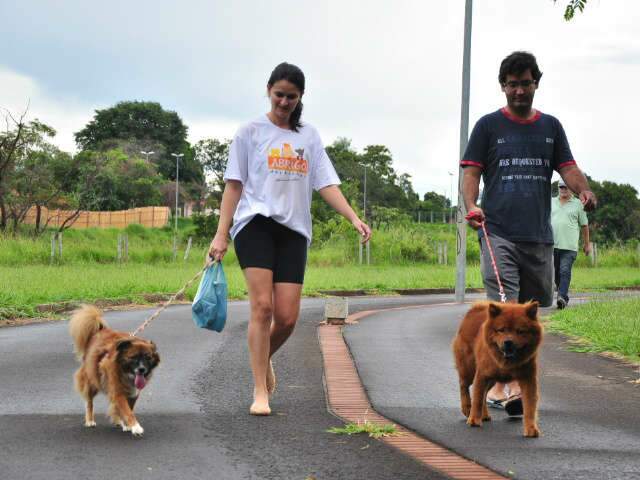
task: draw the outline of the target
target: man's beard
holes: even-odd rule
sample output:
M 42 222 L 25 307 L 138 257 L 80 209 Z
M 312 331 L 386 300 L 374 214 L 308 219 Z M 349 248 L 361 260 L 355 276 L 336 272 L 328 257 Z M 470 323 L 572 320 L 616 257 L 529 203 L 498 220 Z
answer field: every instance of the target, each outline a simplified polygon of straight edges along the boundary
M 525 116 L 530 113 L 532 108 L 533 98 L 531 95 L 526 97 L 522 97 L 522 101 L 517 104 L 515 99 L 513 99 L 509 102 L 509 106 L 511 110 L 515 113 L 520 116 Z

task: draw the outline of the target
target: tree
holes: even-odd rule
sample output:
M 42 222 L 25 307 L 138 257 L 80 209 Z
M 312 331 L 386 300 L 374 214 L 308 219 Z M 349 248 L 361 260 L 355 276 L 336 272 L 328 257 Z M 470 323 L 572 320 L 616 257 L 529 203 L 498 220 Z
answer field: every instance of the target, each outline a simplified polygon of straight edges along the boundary
M 564 17 L 565 21 L 569 21 L 573 19 L 576 12 L 577 11 L 583 12 L 587 2 L 587 0 L 570 0 L 565 8 Z M 558 0 L 554 0 L 555 3 Z
M 588 214 L 593 232 L 595 241 L 607 243 L 619 241 L 623 242 L 640 237 L 640 201 L 637 190 L 629 184 L 619 184 L 608 181 L 599 182 L 589 179 L 589 185 L 598 198 L 598 209 Z
M 176 160 L 170 153 L 185 154 L 180 161 L 179 172 L 180 179 L 185 182 L 203 183 L 204 179 L 202 169 L 198 162 L 194 160 L 194 152 L 187 140 L 187 128 L 176 112 L 164 110 L 159 103 L 153 102 L 125 101 L 103 110 L 96 110 L 96 115 L 84 128 L 74 135 L 80 150 L 105 151 L 120 147 L 118 143 L 122 141 L 135 142 L 157 143 L 163 146 L 162 151 L 157 151 L 151 159 L 157 166 L 159 173 L 166 179 L 175 180 L 176 170 Z
M 222 194 L 225 182 L 223 178 L 227 163 L 229 154 L 230 140 L 221 140 L 211 138 L 201 140 L 194 146 L 195 158 L 197 162 L 201 165 L 206 175 L 210 180 L 207 190 L 209 194 L 209 200 L 211 208 L 219 208 Z
M 104 210 L 109 211 L 156 205 L 161 202 L 160 186 L 166 182 L 157 172 L 156 167 L 145 159 L 127 156 L 122 150 L 116 149 L 107 151 L 82 151 L 77 156 L 77 176 L 79 180 L 70 190 L 77 195 L 76 206 L 83 210 Z M 84 177 L 90 178 L 90 183 L 83 182 Z
M 72 157 L 61 151 L 48 141 L 56 135 L 55 129 L 37 120 L 27 123 L 23 122 L 26 112 L 17 122 L 8 112 L 6 117 L 7 129 L 0 137 L 0 191 L 1 229 L 7 229 L 9 219 L 14 230 L 23 221 L 29 209 L 35 206 L 37 210 L 36 233 L 40 227 L 40 212 L 42 207 L 60 195 L 62 188 L 62 179 L 68 177 L 72 167 Z M 9 127 L 13 122 L 14 128 Z

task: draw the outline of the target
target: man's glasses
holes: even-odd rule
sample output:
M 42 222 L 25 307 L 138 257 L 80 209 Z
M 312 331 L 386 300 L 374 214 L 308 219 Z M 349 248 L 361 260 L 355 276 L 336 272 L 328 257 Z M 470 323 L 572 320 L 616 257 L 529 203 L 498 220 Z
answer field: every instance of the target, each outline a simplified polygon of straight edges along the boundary
M 273 93 L 277 98 L 281 99 L 285 97 L 290 101 L 295 100 L 299 98 L 299 95 L 297 94 L 286 94 L 283 92 L 277 91 Z
M 517 87 L 522 87 L 523 89 L 527 89 L 536 84 L 538 83 L 534 80 L 530 80 L 526 79 L 527 80 L 515 81 L 509 81 L 504 83 L 503 86 L 508 87 L 508 88 L 513 90 L 519 88 Z

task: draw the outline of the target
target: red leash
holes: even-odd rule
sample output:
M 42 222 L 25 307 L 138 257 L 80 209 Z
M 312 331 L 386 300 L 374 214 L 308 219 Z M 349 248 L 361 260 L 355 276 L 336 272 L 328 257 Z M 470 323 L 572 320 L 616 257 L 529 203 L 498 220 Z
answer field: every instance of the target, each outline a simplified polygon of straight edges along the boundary
M 506 303 L 506 295 L 503 288 L 499 274 L 493 250 L 491 244 L 489 236 L 485 225 L 485 221 L 479 221 L 480 215 L 478 212 L 471 212 L 464 218 L 467 220 L 476 219 L 480 224 L 482 228 L 487 244 L 494 272 L 496 276 L 499 288 L 499 292 L 500 298 L 502 303 Z

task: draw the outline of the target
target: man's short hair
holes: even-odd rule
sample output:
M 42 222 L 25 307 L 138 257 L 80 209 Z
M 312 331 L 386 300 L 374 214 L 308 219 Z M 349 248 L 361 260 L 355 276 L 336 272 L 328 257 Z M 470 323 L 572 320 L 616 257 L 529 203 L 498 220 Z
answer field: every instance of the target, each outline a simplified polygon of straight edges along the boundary
M 521 75 L 529 69 L 531 71 L 533 78 L 537 83 L 542 76 L 542 72 L 539 69 L 535 56 L 529 52 L 521 51 L 516 51 L 507 56 L 501 63 L 499 73 L 499 81 L 501 85 L 505 83 L 507 75 Z

